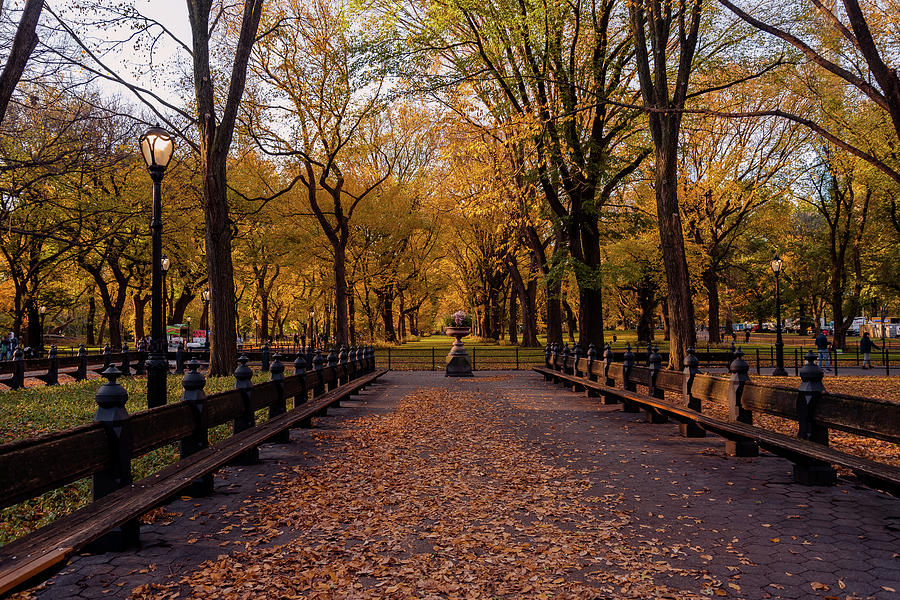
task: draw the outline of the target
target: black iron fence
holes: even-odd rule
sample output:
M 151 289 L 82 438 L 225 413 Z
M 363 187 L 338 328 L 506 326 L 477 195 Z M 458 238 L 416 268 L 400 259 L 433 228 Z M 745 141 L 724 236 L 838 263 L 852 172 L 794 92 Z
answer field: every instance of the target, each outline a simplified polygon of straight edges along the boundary
M 531 348 L 466 345 L 466 349 L 472 360 L 473 370 L 527 370 L 545 363 L 545 348 Z M 449 342 L 446 348 L 417 348 L 389 347 L 375 349 L 378 364 L 392 370 L 421 370 L 440 371 L 445 368 L 445 358 L 449 350 Z M 743 348 L 744 358 L 756 374 L 768 374 L 776 365 L 775 350 L 774 346 Z M 696 355 L 700 363 L 700 368 L 707 371 L 726 370 L 734 357 L 733 351 L 742 346 L 737 345 L 734 349 L 697 350 Z M 888 351 L 883 348 L 871 354 L 872 374 L 900 374 L 900 349 Z M 842 369 L 852 368 L 856 369 L 863 366 L 863 355 L 854 348 L 843 352 L 835 350 L 829 352 L 831 372 L 838 375 Z M 791 347 L 784 350 L 784 366 L 790 374 L 797 375 L 804 363 L 803 358 L 809 347 Z M 635 363 L 641 365 L 648 364 L 649 354 L 644 346 L 641 350 L 634 347 Z M 620 358 L 625 352 L 625 346 L 615 345 L 612 349 L 615 356 Z M 668 352 L 660 351 L 664 361 L 668 361 Z

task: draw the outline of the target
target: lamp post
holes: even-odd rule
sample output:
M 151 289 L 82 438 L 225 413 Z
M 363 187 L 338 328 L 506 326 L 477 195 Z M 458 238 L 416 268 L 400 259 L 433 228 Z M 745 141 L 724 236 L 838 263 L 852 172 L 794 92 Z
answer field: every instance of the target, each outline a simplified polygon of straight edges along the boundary
M 209 320 L 209 305 L 210 291 L 208 287 L 201 292 L 201 298 L 204 304 L 203 317 L 201 324 L 201 327 L 205 330 L 204 347 L 209 348 L 210 343 Z
M 151 338 L 148 358 L 146 365 L 148 373 L 147 390 L 148 409 L 166 404 L 166 377 L 168 369 L 165 340 L 163 281 L 164 273 L 169 267 L 168 259 L 162 256 L 161 183 L 174 150 L 174 141 L 168 132 L 158 127 L 152 127 L 139 139 L 140 148 L 153 183 L 152 194 L 152 215 L 150 224 L 152 245 L 151 328 Z
M 163 308 L 163 320 L 166 324 L 168 317 L 168 302 L 167 279 L 167 273 L 171 265 L 170 259 L 165 255 L 163 255 L 160 262 L 162 273 L 162 286 Z
M 187 348 L 188 341 L 193 341 L 192 329 L 191 324 L 192 319 L 191 315 L 186 317 L 187 331 L 187 341 L 185 341 L 185 348 Z
M 40 320 L 40 325 L 39 352 L 42 356 L 44 351 L 44 329 L 45 317 L 47 310 L 47 306 L 42 304 L 39 308 Z
M 783 262 L 777 254 L 774 259 L 770 262 L 770 266 L 775 276 L 776 284 L 776 340 L 775 344 L 776 356 L 776 367 L 773 372 L 773 376 L 788 376 L 784 366 L 784 356 L 783 351 L 784 345 L 782 335 L 780 288 L 780 275 L 783 266 Z

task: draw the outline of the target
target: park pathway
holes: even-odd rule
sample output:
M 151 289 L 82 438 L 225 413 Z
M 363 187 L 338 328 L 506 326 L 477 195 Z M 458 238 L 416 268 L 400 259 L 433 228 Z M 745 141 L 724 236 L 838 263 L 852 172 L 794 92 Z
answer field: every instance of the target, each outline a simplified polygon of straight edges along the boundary
M 438 373 L 391 373 L 353 402 L 314 422 L 314 429 L 293 431 L 291 444 L 265 446 L 261 465 L 226 469 L 217 475 L 215 496 L 174 501 L 143 529 L 144 547 L 133 552 L 79 557 L 34 595 L 40 598 L 417 598 L 584 598 L 900 598 L 900 500 L 844 481 L 834 488 L 806 488 L 790 483 L 790 463 L 770 455 L 749 459 L 726 458 L 721 439 L 681 439 L 675 425 L 649 425 L 642 418 L 544 383 L 528 372 L 479 372 L 475 378 L 447 380 Z

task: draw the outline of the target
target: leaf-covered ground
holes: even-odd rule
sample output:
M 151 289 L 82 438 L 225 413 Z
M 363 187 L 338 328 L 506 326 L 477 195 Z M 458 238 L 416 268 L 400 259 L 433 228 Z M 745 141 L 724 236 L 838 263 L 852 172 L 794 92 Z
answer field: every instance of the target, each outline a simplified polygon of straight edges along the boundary
M 628 539 L 620 529 L 628 520 L 613 497 L 588 494 L 589 483 L 575 471 L 557 466 L 506 427 L 494 402 L 483 395 L 432 388 L 407 396 L 391 414 L 363 419 L 355 428 L 317 434 L 339 448 L 321 465 L 287 472 L 268 493 L 275 500 L 246 508 L 235 522 L 248 523 L 247 549 L 206 562 L 195 572 L 174 577 L 166 583 L 145 585 L 132 590 L 135 598 L 174 597 L 371 599 L 392 598 L 686 598 L 707 597 L 694 591 L 662 587 L 654 576 L 677 569 Z M 287 543 L 266 544 L 285 535 L 291 539 Z M 719 584 L 710 578 L 708 595 Z M 700 579 L 703 573 L 684 573 Z

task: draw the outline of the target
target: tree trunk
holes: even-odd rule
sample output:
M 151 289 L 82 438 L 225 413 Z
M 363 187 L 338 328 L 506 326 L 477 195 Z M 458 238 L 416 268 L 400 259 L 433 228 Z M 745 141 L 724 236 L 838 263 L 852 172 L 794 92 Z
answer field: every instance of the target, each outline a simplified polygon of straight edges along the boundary
M 93 293 L 93 288 L 90 289 L 88 301 L 88 311 L 86 321 L 86 343 L 88 346 L 92 346 L 96 343 L 95 336 L 96 302 Z
M 398 332 L 399 341 L 403 342 L 407 336 L 406 328 L 406 324 L 404 319 L 405 307 L 405 298 L 402 292 L 399 296 L 399 301 Z
M 195 297 L 195 296 L 188 287 L 184 287 L 181 292 L 178 298 L 174 298 L 171 304 L 172 310 L 172 323 L 184 323 L 186 310 Z
M 107 315 L 104 313 L 103 317 L 100 324 L 96 341 L 96 344 L 102 346 L 104 342 L 105 333 L 106 329 L 107 321 Z
M 561 344 L 563 340 L 562 323 L 561 296 L 561 282 L 548 278 L 546 284 L 547 306 L 547 334 L 549 342 Z
M 664 126 L 660 128 L 664 133 L 662 143 L 656 145 L 656 194 L 659 228 L 668 287 L 668 314 L 670 321 L 670 340 L 669 369 L 683 370 L 686 349 L 695 345 L 696 337 L 693 300 L 690 288 L 690 280 L 686 257 L 682 225 L 677 195 L 677 127 Z
M 663 302 L 661 308 L 663 318 L 664 338 L 665 341 L 671 341 L 671 321 L 667 302 Z
M 508 312 L 509 316 L 508 321 L 508 326 L 509 342 L 512 344 L 518 344 L 518 328 L 519 324 L 518 313 L 518 305 L 516 296 L 515 287 L 511 285 L 508 297 Z
M 40 316 L 37 304 L 33 299 L 29 298 L 25 304 L 28 325 L 24 339 L 21 341 L 22 347 L 29 346 L 36 350 L 39 345 L 41 331 Z
M 500 300 L 501 290 L 496 287 L 492 287 L 489 296 L 491 319 L 489 333 L 489 338 L 496 340 L 500 340 L 502 335 L 503 316 L 504 312 L 501 307 Z
M 344 345 L 349 345 L 350 340 L 349 321 L 348 288 L 346 274 L 346 252 L 344 247 L 339 244 L 334 247 L 335 261 L 334 271 L 335 277 L 335 341 L 337 346 Z
M 656 306 L 656 289 L 651 287 L 648 282 L 642 282 L 648 284 L 639 286 L 637 292 L 638 305 L 639 309 L 637 328 L 637 337 L 638 343 L 644 343 L 651 342 L 654 337 L 654 317 Z
M 236 46 L 221 123 L 216 123 L 215 88 L 210 63 L 209 47 L 211 2 L 204 0 L 187 2 L 192 38 L 193 80 L 200 144 L 200 164 L 203 175 L 206 255 L 212 320 L 210 361 L 208 375 L 222 376 L 231 374 L 237 362 L 236 331 L 236 306 L 231 245 L 234 222 L 230 219 L 226 192 L 226 163 L 230 149 L 240 101 L 245 88 L 247 67 L 252 47 L 255 41 L 262 9 L 262 0 L 245 0 L 239 36 Z
M 586 350 L 592 342 L 598 349 L 604 347 L 604 328 L 602 304 L 602 289 L 598 287 L 582 285 L 579 288 L 579 298 L 580 302 L 579 311 L 580 334 L 579 338 L 582 349 Z
M 25 69 L 28 59 L 39 41 L 36 30 L 44 4 L 44 0 L 26 0 L 17 30 L 7 57 L 6 64 L 0 77 L 0 122 L 3 121 L 10 99 Z M 0 3 L 0 12 L 2 12 L 3 3 Z
M 703 284 L 707 291 L 708 301 L 708 316 L 709 338 L 709 343 L 717 343 L 721 342 L 720 329 L 720 305 L 718 287 L 718 274 L 711 265 L 703 272 L 702 276 Z
M 577 328 L 577 320 L 574 313 L 566 299 L 562 299 L 561 303 L 565 313 L 567 325 L 567 333 L 570 345 L 575 345 L 575 336 Z
M 390 290 L 383 290 L 376 292 L 377 297 L 378 295 L 385 335 L 385 340 L 390 343 L 396 343 L 397 337 L 393 321 L 393 292 Z
M 145 337 L 144 321 L 145 319 L 145 308 L 151 296 L 149 294 L 145 296 L 138 292 L 132 295 L 133 305 L 133 324 L 135 339 L 136 342 Z
M 352 346 L 356 345 L 356 328 L 355 323 L 356 301 L 354 289 L 354 285 L 350 284 L 348 291 L 348 318 L 349 340 L 349 345 Z
M 232 373 L 237 364 L 236 331 L 235 321 L 236 315 L 234 276 L 231 245 L 232 235 L 231 222 L 228 212 L 225 186 L 226 176 L 224 156 L 221 161 L 206 165 L 206 172 L 204 196 L 206 211 L 206 242 L 207 268 L 210 291 L 210 311 L 212 319 L 211 327 L 209 376 L 226 376 Z

